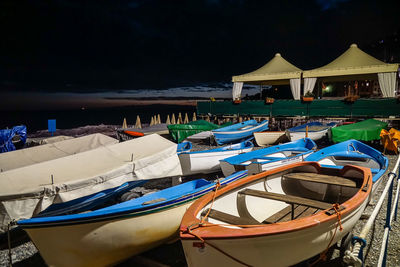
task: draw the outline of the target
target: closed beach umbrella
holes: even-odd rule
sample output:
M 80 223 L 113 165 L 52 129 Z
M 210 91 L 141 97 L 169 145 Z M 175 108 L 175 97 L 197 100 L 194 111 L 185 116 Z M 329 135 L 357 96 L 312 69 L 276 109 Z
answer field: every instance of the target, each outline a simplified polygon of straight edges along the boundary
M 122 126 L 123 130 L 124 129 L 128 128 L 126 120 L 126 118 L 124 118 Z
M 161 124 L 161 118 L 159 113 L 157 116 L 157 123 L 160 124 Z
M 135 128 L 137 128 L 141 129 L 142 128 L 140 118 L 138 114 L 137 116 L 135 126 Z
M 176 124 L 176 121 L 175 116 L 176 115 L 172 114 L 171 124 Z
M 197 121 L 196 114 L 194 111 L 192 121 Z
M 152 115 L 150 125 L 151 126 L 155 125 L 154 124 L 154 117 Z
M 182 124 L 182 116 L 180 112 L 178 116 L 178 121 L 177 122 L 178 124 Z
M 189 123 L 188 115 L 189 114 L 185 113 L 184 124 Z
M 166 124 L 169 125 L 171 124 L 170 117 L 168 113 L 167 117 Z

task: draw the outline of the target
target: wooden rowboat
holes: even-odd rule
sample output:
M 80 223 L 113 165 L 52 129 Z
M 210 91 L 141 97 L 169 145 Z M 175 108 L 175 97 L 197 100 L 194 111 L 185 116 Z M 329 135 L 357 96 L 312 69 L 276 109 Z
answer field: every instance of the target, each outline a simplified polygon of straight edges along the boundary
M 296 141 L 270 147 L 253 151 L 224 159 L 219 162 L 223 173 L 226 176 L 238 171 L 246 169 L 251 174 L 258 173 L 270 169 L 296 162 L 303 161 L 305 157 L 312 153 L 317 147 L 314 141 L 308 138 L 304 138 Z
M 169 241 L 179 238 L 179 227 L 183 214 L 193 201 L 214 189 L 217 183 L 202 179 L 198 179 L 134 199 L 94 211 L 84 213 L 61 216 L 35 218 L 19 221 L 18 225 L 24 229 L 36 246 L 47 265 L 52 266 L 109 266 Z M 221 180 L 220 185 L 226 185 L 248 175 L 243 171 Z
M 317 162 L 300 162 L 247 177 L 209 194 L 196 201 L 186 212 L 182 220 L 180 231 L 180 235 L 188 266 L 291 266 L 324 252 L 351 231 L 363 212 L 368 202 L 372 186 L 371 173 L 369 169 L 355 166 L 346 166 L 340 170 L 321 167 Z
M 312 154 L 305 158 L 305 161 L 315 161 L 325 167 L 336 168 L 342 168 L 346 165 L 354 165 L 369 168 L 373 175 L 372 179 L 373 183 L 372 194 L 374 194 L 376 190 L 382 182 L 382 177 L 388 167 L 388 158 L 377 150 L 357 140 L 348 140 L 322 149 Z
M 284 142 L 288 140 L 286 136 L 286 132 L 284 131 L 265 131 L 261 132 L 254 132 L 253 134 L 255 138 L 255 140 L 258 146 L 266 146 Z
M 312 122 L 291 128 L 287 130 L 287 135 L 289 139 L 289 140 L 294 141 L 303 138 L 307 137 L 315 141 L 319 140 L 326 136 L 327 138 L 329 133 L 330 132 L 328 132 L 331 128 L 336 126 L 337 122 L 333 122 L 326 124 L 319 122 Z
M 179 153 L 179 159 L 181 164 L 183 175 L 189 175 L 201 173 L 208 173 L 217 172 L 221 170 L 220 164 L 220 160 L 237 155 L 243 153 L 249 152 L 253 149 L 254 145 L 251 141 L 245 141 L 240 143 L 217 148 L 208 150 L 196 151 L 187 152 Z
M 213 135 L 216 142 L 219 145 L 237 142 L 238 141 L 247 139 L 252 136 L 254 132 L 264 131 L 268 129 L 268 120 L 265 120 L 259 123 L 255 120 L 249 120 L 244 122 L 243 122 L 232 125 L 218 129 L 212 130 Z

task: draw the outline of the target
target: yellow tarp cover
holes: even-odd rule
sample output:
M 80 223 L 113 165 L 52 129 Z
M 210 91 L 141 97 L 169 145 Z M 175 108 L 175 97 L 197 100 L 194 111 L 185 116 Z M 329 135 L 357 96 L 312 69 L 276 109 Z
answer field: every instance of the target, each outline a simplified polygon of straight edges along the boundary
M 381 61 L 373 57 L 359 49 L 356 44 L 352 44 L 348 50 L 347 50 L 340 56 L 330 63 L 322 67 L 306 71 L 303 72 L 303 78 L 316 77 L 341 76 L 370 74 L 389 72 L 397 72 L 400 64 L 388 64 Z
M 269 84 L 269 85 L 289 83 L 289 79 L 300 78 L 302 70 L 285 60 L 278 52 L 269 62 L 260 68 L 252 72 L 245 74 L 231 77 L 233 82 L 242 82 L 260 84 Z M 263 82 L 267 80 L 269 82 Z
M 398 153 L 398 149 L 400 137 L 400 131 L 393 128 L 392 127 L 389 131 L 382 129 L 381 134 L 380 132 L 381 142 L 386 150 L 389 150 L 395 152 L 396 154 Z

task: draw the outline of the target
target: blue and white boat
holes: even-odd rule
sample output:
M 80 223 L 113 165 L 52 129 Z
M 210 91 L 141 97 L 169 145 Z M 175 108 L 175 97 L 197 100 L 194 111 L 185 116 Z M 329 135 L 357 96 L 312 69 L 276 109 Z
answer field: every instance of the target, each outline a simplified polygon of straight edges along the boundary
M 313 152 L 317 147 L 314 141 L 308 138 L 304 138 L 296 141 L 257 150 L 231 157 L 220 161 L 220 165 L 223 173 L 226 176 L 240 170 L 248 170 L 250 175 L 292 163 L 303 161 L 304 158 Z
M 219 145 L 231 143 L 238 141 L 247 139 L 252 136 L 254 132 L 258 132 L 263 131 L 268 129 L 268 120 L 265 120 L 259 123 L 255 120 L 249 120 L 244 122 L 239 123 L 218 129 L 212 130 L 212 133 L 217 144 Z
M 348 164 L 370 168 L 373 176 L 372 178 L 373 182 L 372 195 L 379 186 L 382 180 L 381 178 L 388 168 L 388 161 L 387 157 L 377 150 L 357 140 L 348 140 L 322 149 L 308 156 L 304 161 L 314 161 L 320 163 L 322 167 L 341 168 Z
M 337 124 L 336 122 L 332 122 L 325 124 L 326 123 L 316 122 L 310 122 L 305 124 L 291 128 L 289 128 L 286 132 L 288 138 L 292 141 L 307 137 L 315 141 L 316 141 L 328 135 L 331 128 L 336 126 Z
M 185 152 L 179 153 L 178 156 L 181 164 L 183 175 L 191 175 L 201 173 L 208 173 L 217 172 L 221 170 L 220 164 L 220 160 L 237 155 L 243 153 L 249 152 L 253 149 L 254 145 L 252 142 L 247 140 L 240 143 L 230 145 L 213 149 L 208 150 Z
M 131 200 L 87 213 L 48 217 L 35 218 L 19 221 L 18 225 L 26 231 L 48 266 L 108 266 L 116 263 L 179 237 L 179 226 L 184 213 L 194 200 L 213 190 L 219 185 L 225 185 L 247 176 L 247 171 L 241 171 L 221 180 L 217 183 L 201 179 L 191 181 Z

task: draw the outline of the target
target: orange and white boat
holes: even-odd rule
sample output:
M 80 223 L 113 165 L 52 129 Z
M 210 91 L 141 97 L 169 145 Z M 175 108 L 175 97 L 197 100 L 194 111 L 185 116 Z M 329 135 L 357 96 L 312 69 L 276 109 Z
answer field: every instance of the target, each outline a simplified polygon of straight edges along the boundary
M 181 222 L 180 235 L 188 266 L 289 266 L 303 261 L 324 252 L 351 231 L 367 205 L 372 186 L 370 169 L 348 165 L 340 169 L 325 168 L 314 162 L 299 162 L 244 178 L 216 191 L 206 195 L 194 202 L 186 212 Z

